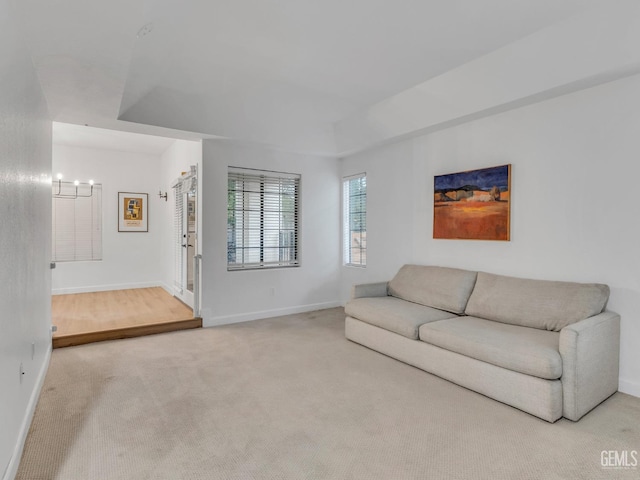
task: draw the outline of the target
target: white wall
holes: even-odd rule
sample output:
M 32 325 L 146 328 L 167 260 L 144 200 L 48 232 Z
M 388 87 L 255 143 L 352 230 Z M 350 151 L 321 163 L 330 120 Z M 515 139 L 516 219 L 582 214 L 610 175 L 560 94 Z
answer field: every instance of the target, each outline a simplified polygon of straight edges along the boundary
M 28 52 L 18 29 L 20 23 L 12 9 L 13 1 L 0 0 L 0 223 L 0 312 L 0 419 L 0 478 L 8 480 L 15 476 L 23 446 L 50 356 L 51 334 L 50 288 L 51 284 L 49 265 L 51 250 L 51 127 L 45 102 Z M 21 363 L 25 374 L 19 375 Z
M 164 280 L 162 262 L 164 252 L 162 248 L 163 231 L 166 214 L 172 207 L 169 203 L 159 199 L 158 192 L 164 182 L 161 156 L 104 149 L 53 145 L 53 173 L 63 173 L 65 179 L 85 181 L 91 179 L 102 184 L 103 238 L 103 261 L 81 262 L 58 262 L 53 274 L 53 294 L 161 286 Z M 118 192 L 149 193 L 148 233 L 118 232 Z
M 175 180 L 181 176 L 182 172 L 188 172 L 191 165 L 202 164 L 202 146 L 201 142 L 181 140 L 176 140 L 162 155 L 161 169 L 162 173 L 161 188 L 163 192 L 168 192 L 168 200 L 160 202 L 167 208 L 161 208 L 163 216 L 161 224 L 162 234 L 162 252 L 161 256 L 162 280 L 172 294 L 175 274 L 174 223 L 175 201 L 175 190 L 170 187 Z
M 205 325 L 228 323 L 302 311 L 339 306 L 339 239 L 340 197 L 337 159 L 296 154 L 256 147 L 243 146 L 224 141 L 206 140 L 203 144 L 203 243 L 203 320 Z M 245 167 L 301 174 L 301 267 L 293 268 L 228 272 L 226 251 L 227 193 L 227 176 L 228 166 Z
M 343 177 L 363 173 L 367 175 L 367 264 L 365 268 L 360 267 L 342 266 L 342 278 L 341 299 L 343 303 L 348 300 L 352 284 L 389 280 L 401 265 L 410 261 L 412 252 L 414 224 L 413 212 L 414 196 L 412 191 L 413 183 L 410 166 L 413 155 L 413 142 L 402 142 L 382 147 L 364 154 L 360 154 L 341 161 L 341 172 Z
M 368 177 L 368 265 L 364 272 L 343 268 L 342 300 L 346 299 L 351 282 L 387 280 L 403 262 L 451 266 L 531 278 L 607 283 L 612 289 L 608 308 L 622 314 L 620 390 L 640 396 L 640 321 L 640 258 L 637 245 L 640 228 L 638 213 L 638 191 L 640 135 L 640 76 L 633 76 L 586 90 L 418 137 L 344 159 L 341 168 L 344 175 L 366 170 Z M 433 206 L 433 175 L 498 165 L 512 163 L 511 242 L 436 240 L 432 238 Z M 407 238 L 398 238 L 397 229 L 403 227 Z M 378 205 L 385 198 L 385 208 Z

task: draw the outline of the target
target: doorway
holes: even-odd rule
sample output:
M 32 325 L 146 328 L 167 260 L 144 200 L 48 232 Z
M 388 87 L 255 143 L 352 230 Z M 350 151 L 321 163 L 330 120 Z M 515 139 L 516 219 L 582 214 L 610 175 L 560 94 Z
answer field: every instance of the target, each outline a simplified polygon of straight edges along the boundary
M 192 298 L 176 297 L 174 285 L 174 201 L 172 183 L 180 172 L 202 162 L 202 147 L 200 142 L 159 137 L 53 122 L 52 150 L 52 217 L 52 252 L 52 309 L 53 323 L 58 329 L 54 334 L 54 346 L 75 345 L 93 341 L 121 338 L 201 326 L 201 320 L 194 318 L 192 305 L 199 304 L 195 300 L 198 275 L 192 270 L 185 272 L 185 295 L 190 294 Z M 140 198 L 140 231 L 123 231 L 119 228 L 122 214 L 120 192 L 131 192 Z M 197 190 L 185 189 L 187 196 L 184 204 L 198 215 Z M 191 236 L 184 244 L 197 246 L 189 249 L 190 261 L 183 264 L 190 265 L 198 247 L 197 230 L 191 229 Z M 64 232 L 74 232 L 67 237 L 73 241 L 59 243 Z
M 199 306 L 200 256 L 197 252 L 199 239 L 198 230 L 198 187 L 197 166 L 191 166 L 189 172 L 184 172 L 173 184 L 175 203 L 175 232 L 174 236 L 175 242 L 175 270 L 174 295 L 194 310 L 194 317 L 199 317 Z

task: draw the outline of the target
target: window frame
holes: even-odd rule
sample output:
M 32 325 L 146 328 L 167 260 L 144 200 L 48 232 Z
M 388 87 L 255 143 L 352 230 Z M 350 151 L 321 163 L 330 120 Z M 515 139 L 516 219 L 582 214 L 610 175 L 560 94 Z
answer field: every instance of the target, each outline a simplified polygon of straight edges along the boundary
M 227 271 L 265 270 L 279 268 L 295 268 L 300 266 L 300 242 L 301 174 L 229 166 L 227 174 Z M 241 189 L 230 187 L 233 181 L 259 184 L 259 190 Z M 251 232 L 258 232 L 259 245 L 252 245 Z M 282 205 L 284 199 L 290 199 L 293 203 L 288 209 Z M 276 249 L 278 253 L 278 260 L 268 259 L 268 253 L 273 254 Z M 241 219 L 242 227 L 237 227 L 238 212 L 242 212 Z M 241 208 L 238 208 L 238 192 L 242 192 Z M 245 259 L 258 252 L 259 260 Z M 240 248 L 244 258 L 237 262 L 237 255 Z M 256 196 L 259 200 L 259 211 L 255 208 Z M 242 237 L 238 248 L 237 233 Z M 278 226 L 274 229 L 273 221 L 276 217 Z M 274 196 L 278 199 L 277 203 L 278 207 L 274 207 Z M 293 194 L 289 195 L 286 190 L 293 188 Z M 277 242 L 274 242 L 274 235 L 277 230 Z M 251 228 L 251 224 L 260 226 Z M 286 254 L 289 258 L 283 259 Z M 230 206 L 234 201 L 234 207 Z M 231 226 L 232 217 L 234 222 Z
M 366 268 L 367 264 L 366 257 L 367 248 L 366 243 L 366 234 L 367 230 L 366 226 L 367 210 L 367 184 L 366 180 L 367 176 L 366 171 L 358 174 L 342 177 L 343 213 L 342 224 L 343 266 L 347 267 Z M 364 200 L 361 204 L 362 209 L 354 213 L 361 215 L 361 224 L 364 219 L 364 230 L 359 230 L 360 234 L 360 247 L 358 247 L 360 254 L 360 262 L 355 262 L 353 256 L 353 247 L 352 243 L 354 230 L 352 228 L 353 219 L 352 204 L 351 200 L 354 196 L 351 192 L 351 183 L 355 180 L 364 180 Z M 364 231 L 364 237 L 361 235 Z

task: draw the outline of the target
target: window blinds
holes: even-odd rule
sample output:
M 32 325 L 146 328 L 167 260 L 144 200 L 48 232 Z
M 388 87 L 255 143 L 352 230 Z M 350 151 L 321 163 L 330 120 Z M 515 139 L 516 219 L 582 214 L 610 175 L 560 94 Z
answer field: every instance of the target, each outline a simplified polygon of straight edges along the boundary
M 228 173 L 228 204 L 227 237 L 228 270 L 280 267 L 299 266 L 299 240 L 300 175 L 295 174 L 245 169 L 230 167 Z
M 179 182 L 174 186 L 175 198 L 174 221 L 174 259 L 175 263 L 174 274 L 174 288 L 178 295 L 182 295 L 185 286 L 183 284 L 183 244 L 187 242 L 184 237 L 185 234 L 183 225 L 184 205 L 183 189 L 184 185 L 183 182 Z
M 354 266 L 366 266 L 366 191 L 366 174 L 359 174 L 343 179 L 343 246 L 344 264 Z
M 53 186 L 52 213 L 52 259 L 59 262 L 70 261 L 93 261 L 102 259 L 102 213 L 101 209 L 102 189 L 101 184 L 93 184 L 92 196 L 74 196 L 75 186 L 63 186 L 61 190 L 62 195 L 56 195 L 59 188 L 57 184 Z

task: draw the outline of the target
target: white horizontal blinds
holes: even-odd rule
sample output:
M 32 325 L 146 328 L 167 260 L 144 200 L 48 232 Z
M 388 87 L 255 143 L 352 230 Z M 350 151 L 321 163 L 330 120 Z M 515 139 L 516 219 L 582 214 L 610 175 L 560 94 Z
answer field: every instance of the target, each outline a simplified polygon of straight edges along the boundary
M 79 185 L 76 197 L 76 186 L 64 182 L 61 187 L 56 183 L 53 187 L 52 216 L 52 256 L 54 261 L 62 262 L 67 261 L 89 261 L 102 259 L 102 186 L 98 184 L 93 185 L 92 194 L 89 185 Z
M 228 175 L 228 223 L 227 227 L 228 259 L 228 270 L 255 268 L 282 267 L 299 265 L 299 223 L 300 175 L 266 171 L 230 168 Z
M 53 227 L 52 243 L 52 256 L 54 261 L 71 261 L 75 259 L 75 200 L 63 198 L 54 198 L 52 207 L 53 211 L 52 223 Z
M 345 264 L 356 266 L 366 266 L 366 243 L 367 239 L 366 228 L 366 174 L 359 174 L 354 176 L 343 178 L 343 251 Z
M 184 204 L 183 193 L 183 183 L 179 182 L 174 187 L 175 202 L 174 217 L 174 259 L 175 263 L 174 274 L 174 287 L 176 292 L 181 295 L 184 289 L 182 271 L 183 273 L 183 234 L 184 236 L 183 227 Z

